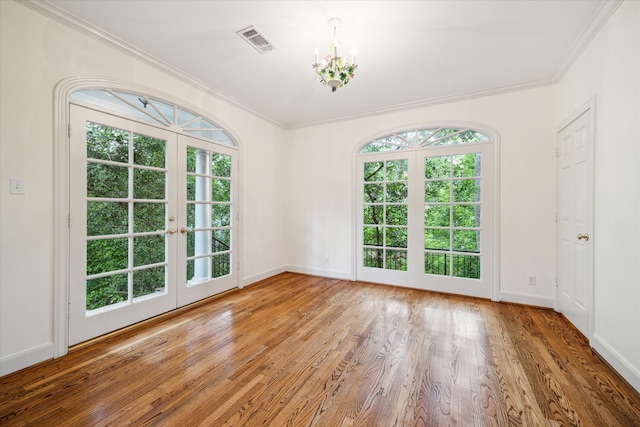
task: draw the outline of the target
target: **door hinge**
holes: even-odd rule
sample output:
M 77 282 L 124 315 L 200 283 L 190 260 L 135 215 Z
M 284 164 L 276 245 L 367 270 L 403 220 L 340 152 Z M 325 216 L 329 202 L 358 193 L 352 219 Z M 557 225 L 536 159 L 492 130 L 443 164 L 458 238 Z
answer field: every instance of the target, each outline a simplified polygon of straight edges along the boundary
M 69 122 L 68 127 L 68 138 L 71 138 L 71 125 Z
M 68 228 L 71 228 L 71 215 L 69 212 L 68 217 Z
M 555 283 L 556 289 L 558 286 L 558 279 L 559 278 L 555 277 Z

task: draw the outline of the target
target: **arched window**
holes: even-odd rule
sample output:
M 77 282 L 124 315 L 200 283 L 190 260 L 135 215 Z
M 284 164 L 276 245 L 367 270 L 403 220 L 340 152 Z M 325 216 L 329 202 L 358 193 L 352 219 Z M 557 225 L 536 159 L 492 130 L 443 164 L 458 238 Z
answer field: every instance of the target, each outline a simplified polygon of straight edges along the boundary
M 432 127 L 398 132 L 376 138 L 362 146 L 357 155 L 358 177 L 357 279 L 490 298 L 493 273 L 492 259 L 493 139 L 486 133 L 467 127 Z

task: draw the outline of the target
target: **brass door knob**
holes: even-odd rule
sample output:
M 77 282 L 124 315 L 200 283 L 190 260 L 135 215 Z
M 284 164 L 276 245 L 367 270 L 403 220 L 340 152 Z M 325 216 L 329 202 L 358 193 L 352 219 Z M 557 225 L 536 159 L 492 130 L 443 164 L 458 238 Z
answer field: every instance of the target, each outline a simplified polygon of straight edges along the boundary
M 582 240 L 589 241 L 589 234 L 587 233 L 583 233 L 585 234 L 578 234 L 577 236 L 578 240 Z
M 165 232 L 170 235 L 171 235 L 176 233 L 176 229 L 170 228 L 172 229 L 169 229 Z
M 191 228 L 188 228 L 182 227 L 180 230 L 181 233 L 184 234 L 189 233 L 195 231 Z

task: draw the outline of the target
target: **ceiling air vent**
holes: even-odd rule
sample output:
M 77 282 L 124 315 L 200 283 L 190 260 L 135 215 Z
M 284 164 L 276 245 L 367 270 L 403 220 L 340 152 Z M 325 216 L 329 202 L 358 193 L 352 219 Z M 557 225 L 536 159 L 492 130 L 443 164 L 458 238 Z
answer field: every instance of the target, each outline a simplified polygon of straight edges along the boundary
M 253 26 L 251 26 L 236 32 L 237 34 L 259 52 L 263 54 L 270 52 L 276 49 L 276 48 L 258 29 Z

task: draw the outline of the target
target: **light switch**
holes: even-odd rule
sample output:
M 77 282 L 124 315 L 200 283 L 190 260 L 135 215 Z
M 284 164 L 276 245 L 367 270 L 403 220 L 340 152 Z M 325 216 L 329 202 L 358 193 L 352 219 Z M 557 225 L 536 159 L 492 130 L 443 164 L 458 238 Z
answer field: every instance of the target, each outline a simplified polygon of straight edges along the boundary
M 10 194 L 24 195 L 26 193 L 25 184 L 25 180 L 20 178 L 10 178 Z

